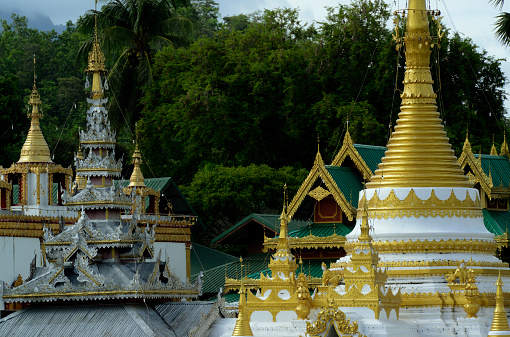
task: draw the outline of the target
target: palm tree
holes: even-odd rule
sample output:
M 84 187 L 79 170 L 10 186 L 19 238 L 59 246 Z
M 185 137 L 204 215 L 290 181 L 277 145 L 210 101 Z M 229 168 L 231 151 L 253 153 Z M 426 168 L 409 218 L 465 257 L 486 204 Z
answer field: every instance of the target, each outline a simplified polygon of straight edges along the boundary
M 506 12 L 502 12 L 497 16 L 497 20 L 495 24 L 495 34 L 498 39 L 502 44 L 506 46 L 510 45 L 510 13 Z M 505 0 L 490 0 L 489 2 L 493 4 L 495 7 L 499 7 L 499 9 L 502 9 Z
M 189 6 L 189 0 L 101 0 L 107 3 L 99 10 L 90 10 L 78 21 L 78 27 L 82 32 L 86 32 L 92 36 L 97 14 L 97 22 L 99 33 L 99 40 L 107 60 L 111 65 L 108 80 L 111 91 L 109 96 L 110 104 L 110 111 L 112 122 L 118 130 L 125 122 L 130 129 L 138 119 L 141 108 L 139 102 L 146 89 L 152 84 L 152 64 L 156 52 L 166 47 L 177 47 L 185 44 L 192 31 L 192 24 L 190 20 L 176 15 L 177 8 L 184 6 Z M 93 37 L 81 46 L 80 55 L 84 59 L 90 50 L 93 41 Z

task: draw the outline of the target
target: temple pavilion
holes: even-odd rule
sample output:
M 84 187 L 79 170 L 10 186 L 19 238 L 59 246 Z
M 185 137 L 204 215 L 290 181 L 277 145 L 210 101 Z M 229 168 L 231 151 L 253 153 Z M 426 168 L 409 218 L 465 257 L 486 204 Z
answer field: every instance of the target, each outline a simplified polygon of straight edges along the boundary
M 288 208 L 282 212 L 279 236 L 263 240 L 266 247 L 276 249 L 268 266 L 272 272 L 260 274 L 256 294 L 248 292 L 246 299 L 244 280 L 240 281 L 239 317 L 236 324 L 218 321 L 213 327 L 216 336 L 347 336 L 356 335 L 379 336 L 439 336 L 448 335 L 471 336 L 507 335 L 509 330 L 504 307 L 510 304 L 507 296 L 510 271 L 508 264 L 497 257 L 499 249 L 504 242 L 503 223 L 493 220 L 508 211 L 506 188 L 508 182 L 491 170 L 496 161 L 509 161 L 504 151 L 486 156 L 469 154 L 467 140 L 462 157 L 456 158 L 449 142 L 437 109 L 430 67 L 431 48 L 439 42 L 440 34 L 430 36 L 430 19 L 437 20 L 440 13 L 427 9 L 425 0 L 411 0 L 403 14 L 406 18 L 406 31 L 403 37 L 396 36 L 405 48 L 406 63 L 401 108 L 397 122 L 383 155 L 374 160 L 376 165 L 364 164 L 351 148 L 348 160 L 340 153 L 333 162 L 357 175 L 357 187 L 349 187 L 349 179 L 334 180 L 335 167 L 324 165 L 319 152 L 310 174 Z M 337 243 L 346 253 L 322 272 L 322 285 L 312 287 L 312 293 L 302 292 L 303 287 L 309 287 L 308 279 L 296 265 L 293 244 L 304 244 L 301 237 L 287 231 L 286 226 L 292 216 L 297 217 L 299 207 L 306 207 L 306 198 L 313 198 L 314 219 L 320 225 L 326 213 L 335 225 L 340 220 L 349 230 Z M 357 194 L 356 203 L 349 200 L 350 190 Z M 356 148 L 347 135 L 344 145 Z M 287 263 L 285 269 L 278 269 L 276 263 Z M 327 241 L 323 238 L 314 238 L 317 243 Z M 498 223 L 498 229 L 490 227 Z

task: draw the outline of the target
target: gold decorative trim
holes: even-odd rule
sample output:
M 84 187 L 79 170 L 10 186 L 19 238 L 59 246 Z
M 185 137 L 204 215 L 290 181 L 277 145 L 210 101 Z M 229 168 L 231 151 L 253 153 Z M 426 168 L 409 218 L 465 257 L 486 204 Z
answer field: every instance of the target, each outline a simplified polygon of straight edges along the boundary
M 318 186 L 318 187 L 308 193 L 308 195 L 315 199 L 315 200 L 320 201 L 322 200 L 331 194 L 332 193 L 325 189 L 320 186 Z
M 437 197 L 433 189 L 429 198 L 425 200 L 420 199 L 412 188 L 409 193 L 402 201 L 398 198 L 393 189 L 386 198 L 381 200 L 376 190 L 368 202 L 369 214 L 369 218 L 385 219 L 399 217 L 399 218 L 406 217 L 455 217 L 483 218 L 483 214 L 480 205 L 480 200 L 477 193 L 476 199 L 472 200 L 467 190 L 466 197 L 463 201 L 458 199 L 452 189 L 449 198 L 442 200 Z M 365 203 L 366 195 L 364 194 L 359 204 Z M 359 208 L 357 216 L 361 217 L 363 211 Z
M 462 170 L 465 171 L 466 166 L 469 165 L 469 167 L 473 173 L 468 172 L 467 176 L 468 176 L 470 182 L 474 184 L 479 183 L 482 189 L 486 194 L 489 198 L 493 198 L 491 194 L 493 186 L 492 179 L 487 176 L 484 172 L 481 165 L 481 156 L 478 161 L 472 152 L 471 145 L 468 139 L 468 137 L 466 134 L 466 139 L 464 143 L 463 150 L 458 160 L 457 160 L 460 165 Z
M 480 253 L 495 254 L 495 253 L 499 245 L 494 241 L 471 240 L 462 239 L 464 240 L 454 239 L 444 240 L 442 239 L 438 241 L 437 240 L 395 241 L 374 241 L 373 244 L 374 248 L 380 253 L 433 253 L 473 252 Z M 345 244 L 344 248 L 348 253 L 355 247 L 355 242 L 349 242 Z
M 316 249 L 323 248 L 321 249 L 332 248 L 340 248 L 344 247 L 346 241 L 346 237 L 336 234 L 334 234 L 327 237 L 318 237 L 312 234 L 308 235 L 308 236 L 299 238 L 289 237 L 289 241 L 291 248 L 296 249 Z M 273 238 L 269 238 L 264 235 L 263 252 L 267 252 L 269 248 L 272 250 L 276 249 L 276 246 L 278 241 L 277 237 Z
M 293 216 L 305 198 L 311 190 L 315 182 L 320 177 L 333 196 L 335 200 L 350 221 L 353 221 L 355 215 L 356 209 L 348 202 L 346 198 L 339 189 L 334 180 L 325 167 L 325 165 L 320 153 L 318 152 L 315 159 L 314 164 L 307 177 L 292 200 L 288 208 L 288 213 L 289 218 Z
M 348 128 L 347 129 L 343 142 L 343 144 L 337 155 L 335 157 L 331 164 L 333 166 L 341 166 L 345 159 L 349 156 L 354 163 L 356 167 L 364 177 L 368 180 L 373 174 L 373 173 L 368 166 L 354 146 Z
M 333 329 L 340 335 L 348 334 L 350 336 L 358 336 L 360 337 L 365 336 L 358 332 L 358 327 L 357 320 L 351 323 L 349 319 L 347 319 L 345 314 L 339 309 L 330 307 L 321 310 L 318 315 L 316 320 L 313 324 L 308 321 L 306 323 L 307 327 L 306 332 L 314 337 L 315 337 L 327 330 Z M 328 337 L 331 334 L 327 333 Z

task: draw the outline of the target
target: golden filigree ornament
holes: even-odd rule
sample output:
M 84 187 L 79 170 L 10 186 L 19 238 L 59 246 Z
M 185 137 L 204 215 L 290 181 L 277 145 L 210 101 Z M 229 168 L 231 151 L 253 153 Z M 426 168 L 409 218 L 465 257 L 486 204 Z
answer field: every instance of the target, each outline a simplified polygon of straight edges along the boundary
M 320 186 L 318 186 L 318 187 L 308 193 L 308 195 L 315 199 L 315 200 L 320 201 L 331 194 L 332 193 L 325 189 Z
M 299 320 L 303 320 L 307 319 L 311 309 L 312 305 L 312 299 L 310 294 L 309 287 L 306 277 L 303 273 L 300 273 L 297 279 L 297 286 L 296 293 L 298 304 L 295 310 Z
M 313 324 L 307 321 L 307 333 L 313 336 L 316 336 L 324 332 L 330 328 L 334 328 L 337 333 L 341 335 L 346 334 L 357 336 L 364 336 L 358 332 L 358 327 L 357 320 L 351 323 L 349 319 L 347 319 L 345 314 L 340 309 L 336 309 L 331 306 L 321 310 L 317 316 L 317 320 Z
M 480 200 L 477 193 L 474 201 L 466 189 L 466 196 L 464 200 L 459 200 L 452 189 L 450 196 L 444 200 L 439 199 L 432 188 L 430 198 L 424 200 L 419 198 L 412 187 L 407 196 L 403 199 L 399 199 L 393 189 L 386 198 L 380 199 L 376 190 L 372 197 L 368 200 L 369 214 L 369 218 L 386 219 L 390 218 L 415 217 L 459 217 L 482 218 L 483 214 L 480 205 Z M 367 197 L 365 193 L 359 203 L 363 203 Z M 358 217 L 361 216 L 361 209 L 358 209 Z
M 480 294 L 478 288 L 476 284 L 476 280 L 475 273 L 473 269 L 469 269 L 467 275 L 465 289 L 464 294 L 468 302 L 462 307 L 467 314 L 467 318 L 477 318 L 477 313 L 480 309 L 480 302 L 479 304 Z

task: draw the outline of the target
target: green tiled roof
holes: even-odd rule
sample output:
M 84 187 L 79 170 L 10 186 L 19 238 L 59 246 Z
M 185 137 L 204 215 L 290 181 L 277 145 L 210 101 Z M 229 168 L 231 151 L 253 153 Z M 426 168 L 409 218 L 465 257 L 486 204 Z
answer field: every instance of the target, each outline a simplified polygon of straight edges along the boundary
M 238 261 L 239 258 L 216 250 L 207 247 L 196 243 L 192 243 L 190 254 L 190 262 L 191 270 L 190 274 L 195 275 L 202 271 L 211 269 L 222 265 L 223 267 L 226 263 Z
M 372 172 L 373 174 L 378 167 L 378 165 L 384 156 L 385 152 L 388 149 L 385 147 L 375 146 L 359 144 L 353 144 L 353 145 L 365 162 Z
M 362 179 L 356 169 L 347 167 L 341 167 L 326 165 L 325 167 L 332 177 L 346 199 L 353 206 L 356 208 L 358 207 L 358 199 L 359 193 L 363 188 Z
M 351 232 L 354 227 L 346 225 L 342 223 L 335 223 L 337 224 L 329 223 L 313 223 L 308 226 L 302 228 L 291 232 L 289 232 L 289 236 L 294 237 L 305 237 L 311 234 L 318 237 L 327 237 L 332 235 L 335 233 L 338 235 L 345 236 Z
M 489 172 L 492 177 L 492 182 L 494 187 L 498 187 L 501 186 L 505 187 L 509 187 L 510 181 L 510 163 L 509 159 L 505 156 L 500 156 L 486 155 L 482 154 L 481 163 L 482 168 L 485 174 L 489 177 Z M 475 158 L 479 158 L 479 154 L 474 154 Z
M 242 227 L 250 221 L 255 221 L 268 228 L 276 232 L 280 231 L 279 230 L 280 221 L 279 219 L 280 215 L 272 214 L 251 214 L 246 217 L 212 240 L 212 243 L 216 243 Z M 296 220 L 292 219 L 288 225 L 289 231 L 295 230 L 302 227 L 306 226 L 307 222 L 303 220 Z
M 203 293 L 217 293 L 221 287 L 223 287 L 225 283 L 225 276 L 236 279 L 241 277 L 241 268 L 239 260 L 236 259 L 236 261 L 221 265 L 205 271 L 203 273 Z M 243 268 L 242 275 L 251 274 L 255 274 L 260 275 L 260 271 L 265 270 L 269 262 L 269 254 L 258 256 L 243 258 Z M 198 273 L 190 276 L 191 282 L 195 281 L 198 276 Z
M 483 208 L 484 221 L 485 227 L 492 233 L 496 235 L 501 235 L 505 233 L 508 228 L 509 230 L 510 224 L 510 211 L 490 211 Z

